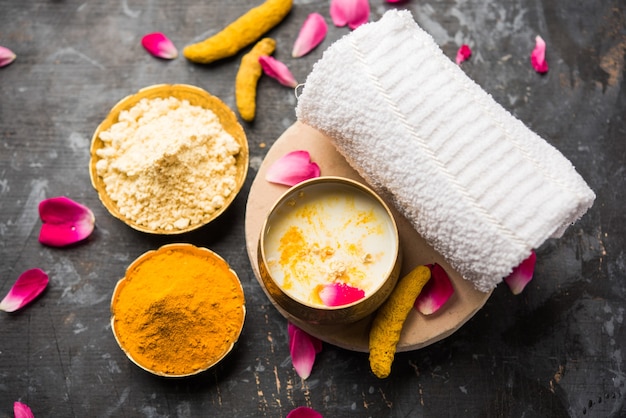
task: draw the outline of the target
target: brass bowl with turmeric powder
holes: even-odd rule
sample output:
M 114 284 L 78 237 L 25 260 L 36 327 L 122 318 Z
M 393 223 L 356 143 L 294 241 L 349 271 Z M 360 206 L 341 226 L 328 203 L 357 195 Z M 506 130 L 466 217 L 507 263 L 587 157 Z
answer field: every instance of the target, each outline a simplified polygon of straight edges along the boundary
M 218 363 L 232 350 L 242 331 L 246 312 L 244 293 L 237 275 L 223 258 L 208 249 L 186 244 L 169 244 L 143 254 L 128 267 L 124 278 L 117 283 L 111 301 L 111 321 L 113 334 L 118 344 L 130 360 L 141 368 L 156 375 L 166 377 L 185 377 L 205 371 Z
M 401 266 L 401 256 L 398 232 L 394 217 L 385 202 L 372 190 L 364 184 L 343 177 L 325 176 L 304 181 L 289 189 L 276 201 L 265 221 L 260 234 L 257 259 L 262 284 L 273 302 L 292 319 L 318 325 L 347 324 L 356 322 L 370 315 L 387 299 L 397 282 Z
M 198 87 L 182 84 L 161 84 L 147 87 L 119 101 L 96 129 L 91 140 L 89 171 L 91 182 L 104 206 L 112 215 L 136 230 L 156 234 L 180 234 L 202 227 L 215 219 L 227 209 L 242 188 L 248 171 L 249 153 L 246 135 L 235 114 L 223 101 Z

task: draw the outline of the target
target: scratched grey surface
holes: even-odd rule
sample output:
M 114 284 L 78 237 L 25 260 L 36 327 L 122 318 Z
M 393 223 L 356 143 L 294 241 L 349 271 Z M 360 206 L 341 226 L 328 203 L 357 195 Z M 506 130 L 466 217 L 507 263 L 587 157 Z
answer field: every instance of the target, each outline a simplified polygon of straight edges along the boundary
M 140 36 L 151 31 L 164 31 L 179 48 L 214 33 L 261 0 L 146 0 L 87 1 L 83 0 L 0 0 L 0 44 L 17 52 L 17 61 L 0 71 L 0 295 L 4 295 L 21 272 L 36 266 L 48 271 L 51 280 L 48 290 L 34 304 L 13 315 L 0 312 L 0 417 L 11 417 L 13 401 L 26 402 L 39 417 L 115 417 L 284 416 L 296 406 L 309 405 L 329 417 L 626 417 L 625 235 L 624 198 L 626 123 L 625 67 L 626 19 L 623 0 L 580 1 L 562 0 L 412 0 L 403 4 L 452 59 L 460 43 L 469 43 L 475 54 L 462 68 L 500 103 L 565 154 L 597 193 L 596 205 L 559 240 L 548 242 L 539 250 L 535 278 L 521 296 L 514 296 L 500 285 L 483 309 L 454 335 L 425 349 L 397 355 L 391 377 L 380 381 L 369 372 L 367 356 L 326 345 L 317 360 L 310 379 L 303 381 L 293 371 L 288 354 L 286 322 L 267 300 L 254 277 L 245 251 L 244 222 L 246 197 L 258 167 L 272 142 L 294 121 L 295 94 L 267 77 L 260 81 L 257 121 L 245 125 L 251 152 L 250 174 L 233 207 L 217 222 L 201 230 L 175 239 L 139 234 L 109 216 L 91 187 L 87 170 L 90 136 L 115 102 L 142 87 L 157 83 L 188 83 L 203 87 L 234 107 L 234 78 L 240 56 L 207 66 L 195 65 L 181 57 L 171 62 L 154 59 L 140 47 Z M 216 369 L 189 379 L 165 380 L 143 372 L 126 359 L 114 341 L 109 324 L 109 302 L 113 286 L 128 265 L 138 254 L 175 240 L 209 247 L 224 256 L 241 276 L 249 310 L 242 338 L 233 353 Z M 41 199 L 64 194 L 93 208 L 98 228 L 89 240 L 71 249 L 54 249 L 41 246 L 37 240 L 40 224 L 36 206 Z M 313 11 L 329 17 L 327 0 L 295 0 L 292 12 L 271 34 L 279 43 L 275 56 L 289 65 L 297 79 L 302 82 L 325 48 L 349 30 L 332 26 L 324 43 L 306 58 L 292 59 L 289 52 L 303 19 Z M 538 33 L 547 41 L 550 72 L 543 77 L 533 71 L 527 58 Z M 371 0 L 373 21 L 391 6 L 380 0 Z

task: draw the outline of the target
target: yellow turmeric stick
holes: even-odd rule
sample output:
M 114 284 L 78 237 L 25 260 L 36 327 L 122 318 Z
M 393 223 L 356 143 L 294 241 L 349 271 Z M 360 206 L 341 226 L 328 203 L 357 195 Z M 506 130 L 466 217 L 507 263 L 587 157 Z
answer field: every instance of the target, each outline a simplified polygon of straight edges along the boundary
M 262 68 L 259 62 L 259 57 L 265 55 L 270 55 L 274 52 L 276 43 L 272 38 L 263 38 L 246 54 L 242 58 L 241 63 L 236 76 L 235 85 L 235 95 L 237 108 L 242 119 L 249 122 L 254 120 L 256 111 L 256 93 L 258 80 L 262 74 Z
M 218 33 L 200 42 L 189 45 L 183 49 L 183 55 L 191 61 L 205 64 L 234 55 L 242 49 L 256 41 L 265 33 L 281 22 L 291 9 L 293 0 L 266 0 L 263 4 L 251 9 L 226 27 Z
M 421 265 L 414 269 L 400 280 L 385 303 L 378 309 L 371 327 L 369 337 L 369 358 L 371 371 L 378 377 L 383 379 L 390 374 L 392 364 L 400 337 L 403 325 L 416 299 L 431 276 L 430 269 L 426 266 Z

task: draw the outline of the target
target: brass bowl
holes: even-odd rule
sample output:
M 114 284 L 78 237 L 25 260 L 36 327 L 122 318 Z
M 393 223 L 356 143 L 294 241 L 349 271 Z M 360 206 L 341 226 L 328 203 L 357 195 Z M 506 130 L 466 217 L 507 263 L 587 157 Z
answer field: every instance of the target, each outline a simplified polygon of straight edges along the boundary
M 224 102 L 200 88 L 194 86 L 182 84 L 161 84 L 147 87 L 140 90 L 136 93 L 126 97 L 117 103 L 97 128 L 91 140 L 89 171 L 92 185 L 96 190 L 99 198 L 107 210 L 114 216 L 136 230 L 147 233 L 172 235 L 188 232 L 201 227 L 212 221 L 225 211 L 233 201 L 243 186 L 247 175 L 249 160 L 249 150 L 245 131 L 239 123 L 235 114 Z M 100 133 L 107 130 L 117 122 L 121 111 L 130 109 L 142 99 L 168 98 L 174 97 L 180 100 L 187 100 L 191 105 L 200 106 L 215 113 L 223 127 L 239 144 L 241 148 L 239 153 L 236 157 L 236 187 L 230 195 L 226 198 L 223 206 L 215 211 L 206 222 L 187 225 L 187 228 L 167 230 L 162 228 L 158 229 L 152 229 L 144 225 L 139 224 L 121 214 L 116 203 L 107 193 L 103 180 L 97 173 L 96 164 L 100 159 L 95 152 L 105 146 L 99 137 Z
M 370 315 L 385 301 L 395 287 L 401 268 L 401 253 L 399 249 L 399 236 L 396 223 L 392 214 L 385 202 L 370 188 L 358 182 L 346 178 L 326 176 L 304 181 L 286 191 L 273 206 L 264 222 L 260 235 L 257 253 L 257 259 L 261 281 L 274 302 L 290 316 L 298 320 L 320 325 L 353 323 Z M 323 198 L 326 191 L 336 195 L 359 194 L 377 209 L 390 231 L 389 242 L 385 242 L 383 253 L 390 253 L 388 260 L 379 271 L 385 271 L 371 283 L 371 288 L 365 289 L 365 296 L 355 302 L 337 306 L 326 306 L 295 295 L 293 291 L 284 289 L 279 280 L 272 276 L 271 263 L 277 259 L 275 254 L 270 256 L 272 245 L 271 229 L 280 230 L 279 225 L 290 225 L 290 221 L 285 222 L 284 219 L 289 219 L 289 211 L 298 210 L 299 204 L 307 211 L 304 201 L 307 195 L 320 193 Z M 345 248 L 349 241 L 336 240 L 327 248 Z M 317 230 L 326 221 L 311 214 L 312 223 Z M 330 226 L 331 232 L 325 236 L 343 236 L 341 230 Z M 320 275 L 319 270 L 314 270 L 310 275 Z
M 111 300 L 111 322 L 113 334 L 121 349 L 132 362 L 141 368 L 156 375 L 166 377 L 184 377 L 201 373 L 216 365 L 231 352 L 242 331 L 246 313 L 244 292 L 237 275 L 220 256 L 208 249 L 186 244 L 169 244 L 139 256 L 127 269 L 125 277 L 118 281 Z M 205 275 L 186 274 L 185 265 L 173 266 L 171 270 L 155 273 L 166 275 L 167 287 L 163 288 L 156 285 L 152 275 L 139 272 L 156 268 L 155 258 L 161 263 L 177 253 L 182 253 L 193 258 L 194 269 L 204 265 L 213 272 Z M 192 303 L 210 307 L 211 315 L 218 309 L 222 309 L 221 315 L 225 319 L 217 322 L 214 318 L 204 317 L 189 307 Z M 206 280 L 206 287 L 193 294 L 193 303 L 184 285 L 192 280 Z M 203 335 L 212 335 L 216 344 L 200 346 L 195 335 L 190 333 L 193 328 Z M 163 358 L 164 349 L 159 338 L 168 339 L 167 345 L 177 349 L 167 352 L 169 357 L 172 352 L 179 353 L 175 363 Z M 185 300 L 176 310 L 165 308 L 163 301 L 167 298 L 181 298 Z M 237 301 L 230 310 L 226 310 L 221 302 L 227 298 Z M 133 307 L 125 310 L 119 307 L 119 303 Z M 138 339 L 144 339 L 145 344 L 137 344 Z M 221 335 L 221 339 L 214 336 Z

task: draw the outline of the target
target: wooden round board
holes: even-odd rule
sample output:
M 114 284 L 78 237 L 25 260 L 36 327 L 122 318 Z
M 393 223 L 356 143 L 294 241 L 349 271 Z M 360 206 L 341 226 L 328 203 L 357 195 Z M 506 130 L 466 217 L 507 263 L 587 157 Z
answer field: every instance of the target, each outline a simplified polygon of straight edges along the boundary
M 368 352 L 371 316 L 353 324 L 347 325 L 327 325 L 323 326 L 306 323 L 294 318 L 277 305 L 263 286 L 259 273 L 257 259 L 258 240 L 264 221 L 273 205 L 280 196 L 287 191 L 288 187 L 270 183 L 265 180 L 265 173 L 272 163 L 287 153 L 296 150 L 306 150 L 311 154 L 311 159 L 320 166 L 322 176 L 329 175 L 345 177 L 367 184 L 350 166 L 327 137 L 320 132 L 300 122 L 296 122 L 277 139 L 268 152 L 252 184 L 247 204 L 245 222 L 246 246 L 255 276 L 269 299 L 284 317 L 310 334 L 328 343 L 353 351 Z M 399 230 L 402 259 L 401 277 L 420 264 L 438 263 L 446 270 L 453 284 L 455 291 L 453 295 L 439 311 L 432 315 L 426 316 L 413 309 L 405 322 L 397 351 L 410 351 L 429 345 L 448 336 L 458 329 L 476 313 L 485 303 L 491 294 L 477 291 L 471 282 L 464 279 L 446 263 L 442 256 L 431 248 L 413 228 L 408 221 L 395 210 L 392 205 L 388 204 L 394 214 Z

